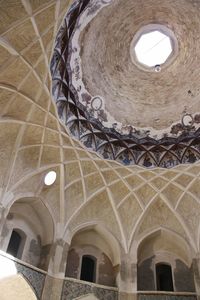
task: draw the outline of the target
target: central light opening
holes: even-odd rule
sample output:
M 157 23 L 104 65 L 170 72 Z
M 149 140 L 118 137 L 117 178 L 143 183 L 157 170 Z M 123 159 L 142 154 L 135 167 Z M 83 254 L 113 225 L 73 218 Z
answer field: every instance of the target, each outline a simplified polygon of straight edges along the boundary
M 152 31 L 154 32 L 147 33 L 142 35 L 138 41 L 135 47 L 136 56 L 139 62 L 140 62 L 150 67 L 163 64 L 167 59 L 171 53 L 172 52 L 172 48 L 170 40 L 170 38 L 164 34 L 158 31 Z
M 135 34 L 131 43 L 130 50 L 131 58 L 133 63 L 141 69 L 145 71 L 154 71 L 158 72 L 162 69 L 169 65 L 175 59 L 178 54 L 178 42 L 176 38 L 174 33 L 168 27 L 161 24 L 149 24 L 140 28 Z

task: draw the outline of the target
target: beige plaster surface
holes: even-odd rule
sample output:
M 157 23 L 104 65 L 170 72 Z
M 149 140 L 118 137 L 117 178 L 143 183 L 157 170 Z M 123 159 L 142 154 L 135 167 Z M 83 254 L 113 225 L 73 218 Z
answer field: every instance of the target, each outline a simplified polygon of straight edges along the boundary
M 37 298 L 34 293 L 32 289 L 24 278 L 20 275 L 16 275 L 3 279 L 0 280 L 1 300 L 28 300 L 26 299 L 33 300 L 37 300 Z
M 7 212 L 16 199 L 22 199 L 26 202 L 29 197 L 37 197 L 50 212 L 54 225 L 54 237 L 70 240 L 75 232 L 90 225 L 98 224 L 112 234 L 119 243 L 125 253 L 129 252 L 134 244 L 153 231 L 162 228 L 182 237 L 195 253 L 200 251 L 200 163 L 179 166 L 169 170 L 163 169 L 145 170 L 137 166 L 131 167 L 122 166 L 116 162 L 103 160 L 97 154 L 87 150 L 70 136 L 59 120 L 52 100 L 49 64 L 56 34 L 69 5 L 69 1 L 59 0 L 39 1 L 1 0 L 0 21 L 0 57 L 1 61 L 0 74 L 0 203 Z M 93 51 L 88 65 L 92 69 L 83 68 L 89 79 L 98 60 L 111 58 L 111 64 L 105 64 L 105 70 L 109 77 L 114 73 L 112 84 L 107 89 L 103 78 L 98 78 L 101 91 L 106 93 L 113 86 L 118 94 L 128 84 L 130 93 L 126 94 L 126 104 L 120 101 L 115 105 L 114 99 L 106 104 L 116 114 L 120 114 L 121 106 L 125 107 L 122 118 L 128 120 L 133 117 L 126 110 L 130 111 L 134 100 L 145 114 L 137 114 L 137 125 L 141 124 L 139 118 L 150 125 L 158 116 L 162 121 L 158 127 L 161 128 L 179 117 L 183 106 L 189 103 L 193 112 L 199 109 L 198 90 L 199 83 L 197 43 L 198 39 L 192 33 L 199 35 L 199 18 L 197 18 L 200 7 L 199 1 L 183 1 L 180 8 L 177 1 L 167 1 L 169 7 L 159 1 L 151 1 L 147 3 L 155 10 L 155 2 L 164 8 L 173 24 L 178 39 L 183 35 L 180 58 L 170 68 L 160 75 L 143 74 L 132 65 L 128 66 L 125 60 L 129 60 L 126 44 L 123 39 L 130 40 L 137 27 L 126 34 L 121 35 L 119 23 L 112 22 L 111 14 L 115 21 L 122 18 L 128 23 L 130 19 L 139 24 L 139 16 L 133 17 L 144 5 L 144 15 L 148 14 L 149 6 L 140 1 L 126 1 L 125 9 L 115 9 L 113 14 L 113 7 L 120 8 L 121 1 L 115 1 L 102 17 L 94 22 L 94 32 L 88 32 L 94 39 L 99 30 L 99 24 L 106 18 L 102 32 L 106 32 L 105 38 L 113 48 L 116 44 L 112 41 L 116 38 L 117 46 L 113 51 L 122 53 L 119 60 L 123 72 L 119 73 L 113 69 L 117 67 L 109 47 L 101 52 Z M 57 174 L 56 182 L 50 187 L 44 186 L 44 176 L 50 170 L 55 170 Z M 159 80 L 160 88 L 157 92 L 152 89 L 153 80 Z M 187 96 L 187 89 L 192 89 L 196 95 L 192 101 Z M 118 85 L 121 76 L 132 79 L 124 81 L 122 88 Z M 92 45 L 97 49 L 104 36 L 100 33 L 97 43 Z M 157 18 L 162 21 L 165 15 L 158 9 Z M 83 54 L 83 65 L 84 57 L 91 47 L 89 42 Z M 188 46 L 190 36 L 193 43 L 190 52 Z M 132 98 L 132 84 L 136 99 Z M 183 17 L 187 24 L 182 26 Z M 110 38 L 109 32 L 116 32 Z M 130 68 L 134 72 L 127 75 Z M 144 106 L 148 106 L 148 110 L 143 110 Z M 99 59 L 94 62 L 97 54 Z M 129 18 L 127 10 L 131 11 Z M 167 105 L 165 110 L 161 105 Z M 35 206 L 36 212 L 40 208 Z M 147 18 L 148 23 L 152 19 Z
M 43 291 L 41 300 L 51 300 L 60 299 L 62 290 L 63 282 L 63 280 L 52 278 L 54 277 L 47 276 L 45 280 L 45 286 Z

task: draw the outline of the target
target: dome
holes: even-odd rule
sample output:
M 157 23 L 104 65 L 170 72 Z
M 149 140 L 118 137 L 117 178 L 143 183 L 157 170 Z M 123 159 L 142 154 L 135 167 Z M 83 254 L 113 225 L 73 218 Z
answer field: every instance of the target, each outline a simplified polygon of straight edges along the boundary
M 0 21 L 0 233 L 0 298 L 8 299 L 69 300 L 76 299 L 95 300 L 175 300 L 195 300 L 200 297 L 200 172 L 199 149 L 199 92 L 200 0 L 68 0 L 1 0 Z M 142 60 L 136 50 L 139 42 L 153 33 L 152 44 L 146 48 L 142 45 L 144 57 L 154 54 L 155 60 L 152 64 Z M 171 52 L 161 47 L 163 43 L 171 47 Z M 162 39 L 155 40 L 155 33 L 161 35 Z M 157 60 L 160 54 L 165 54 L 163 60 Z
M 192 1 L 184 1 L 184 9 L 180 9 L 178 1 L 152 1 L 150 10 L 148 5 L 139 1 L 116 1 L 94 1 L 76 2 L 65 18 L 65 22 L 58 34 L 51 66 L 51 70 L 53 78 L 53 95 L 57 105 L 59 114 L 72 135 L 82 142 L 85 146 L 99 153 L 102 158 L 116 160 L 126 165 L 136 164 L 146 167 L 172 167 L 179 164 L 196 162 L 199 158 L 200 110 L 198 78 L 199 63 L 198 38 L 199 33 L 198 11 Z M 142 50 L 146 39 L 147 49 Z M 191 15 L 194 23 L 191 27 Z M 141 19 L 141 5 L 143 14 Z M 149 64 L 148 59 L 153 59 Z

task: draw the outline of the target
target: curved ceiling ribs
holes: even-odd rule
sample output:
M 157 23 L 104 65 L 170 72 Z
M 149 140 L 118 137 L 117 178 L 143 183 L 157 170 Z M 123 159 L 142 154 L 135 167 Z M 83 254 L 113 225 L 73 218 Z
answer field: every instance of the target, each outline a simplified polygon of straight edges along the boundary
M 44 57 L 50 58 L 53 45 L 54 34 L 57 30 L 56 22 L 61 21 L 68 8 L 67 1 L 60 1 L 60 9 L 57 13 L 58 1 L 35 1 L 20 1 L 32 4 L 32 14 L 24 13 L 24 20 L 20 14 L 23 10 L 23 4 L 15 14 L 18 21 L 10 23 L 9 28 L 2 29 L 1 39 L 7 40 L 7 45 L 12 45 L 12 53 L 7 56 L 7 50 L 0 45 L 3 63 L 0 78 L 0 129 L 1 152 L 0 157 L 0 183 L 1 205 L 7 207 L 17 199 L 38 196 L 48 207 L 52 214 L 55 224 L 61 224 L 66 231 L 81 226 L 88 222 L 98 222 L 112 229 L 112 233 L 118 240 L 123 241 L 123 247 L 128 251 L 138 231 L 142 235 L 147 231 L 162 227 L 169 228 L 169 223 L 178 220 L 174 226 L 173 231 L 181 233 L 179 225 L 189 234 L 192 244 L 199 249 L 200 225 L 199 221 L 200 203 L 200 194 L 199 190 L 200 178 L 199 164 L 180 165 L 172 169 L 163 169 L 159 168 L 147 170 L 136 165 L 128 166 L 120 165 L 117 160 L 126 165 L 128 161 L 119 160 L 127 152 L 131 154 L 133 164 L 143 165 L 147 156 L 156 165 L 163 166 L 169 159 L 169 155 L 173 156 L 180 162 L 188 162 L 185 157 L 189 156 L 188 151 L 196 151 L 195 156 L 199 155 L 199 144 L 198 131 L 196 136 L 189 135 L 175 140 L 170 145 L 170 139 L 162 143 L 148 138 L 140 140 L 130 135 L 126 136 L 121 136 L 113 130 L 102 128 L 102 125 L 88 115 L 83 106 L 79 105 L 74 89 L 70 82 L 67 66 L 68 48 L 66 43 L 60 48 L 62 34 L 68 39 L 75 25 L 75 19 L 81 12 L 84 8 L 83 1 L 75 2 L 67 18 L 73 15 L 74 19 L 65 19 L 65 24 L 68 24 L 67 37 L 65 33 L 66 27 L 59 32 L 51 68 L 53 72 L 53 91 L 59 114 L 65 124 L 76 133 L 75 137 L 84 143 L 90 149 L 96 150 L 106 158 L 112 158 L 116 161 L 101 159 L 97 154 L 84 148 L 81 143 L 70 137 L 64 127 L 58 120 L 54 108 L 50 91 L 49 65 Z M 42 180 L 49 169 L 57 171 L 57 179 L 54 185 L 47 189 Z M 30 37 L 18 30 L 18 25 L 28 26 L 31 18 L 33 24 L 32 31 L 27 29 Z M 162 211 L 168 213 L 168 222 L 163 218 L 157 219 L 154 212 L 161 207 Z M 23 36 L 30 38 L 33 43 L 28 40 L 22 51 L 18 48 Z M 9 0 L 5 2 L 6 10 L 13 1 Z M 38 41 L 44 46 L 38 48 Z M 43 68 L 38 67 L 42 61 Z M 158 159 L 157 154 L 158 149 L 160 153 Z M 105 213 L 102 214 L 101 205 Z M 0 28 L 6 23 L 2 22 Z M 40 27 L 41 33 L 37 34 Z M 4 13 L 2 9 L 0 15 Z
M 118 161 L 125 165 L 135 164 L 151 168 L 157 166 L 167 168 L 183 163 L 195 163 L 200 157 L 200 128 L 195 131 L 193 127 L 185 127 L 181 135 L 176 138 L 166 136 L 159 140 L 154 139 L 148 136 L 142 138 L 130 129 L 129 134 L 123 135 L 118 132 L 113 128 L 105 128 L 100 121 L 89 114 L 85 106 L 79 100 L 78 94 L 73 85 L 72 78 L 73 71 L 69 63 L 70 53 L 77 50 L 72 47 L 71 40 L 76 29 L 78 20 L 84 10 L 90 2 L 89 0 L 85 1 L 81 0 L 74 3 L 66 17 L 64 23 L 57 36 L 53 57 L 51 63 L 51 70 L 53 81 L 53 95 L 56 102 L 59 115 L 62 120 L 69 129 L 70 133 L 83 143 L 87 147 L 99 153 L 104 158 Z

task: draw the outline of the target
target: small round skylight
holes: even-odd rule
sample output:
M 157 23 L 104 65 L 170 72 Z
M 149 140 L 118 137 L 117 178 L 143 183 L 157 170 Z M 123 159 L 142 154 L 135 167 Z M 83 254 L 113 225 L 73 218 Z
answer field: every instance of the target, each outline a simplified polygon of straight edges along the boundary
M 47 173 L 44 180 L 45 184 L 45 185 L 49 186 L 53 184 L 55 182 L 56 178 L 56 172 L 55 171 L 51 171 Z
M 168 28 L 163 25 L 157 24 L 150 24 L 143 27 L 136 33 L 131 44 L 131 56 L 134 63 L 139 67 L 145 70 L 153 71 L 158 72 L 164 68 L 167 65 L 174 59 L 177 53 L 178 49 L 178 44 L 175 36 L 173 32 Z
M 170 40 L 170 38 L 164 34 L 158 31 L 152 31 L 152 32 L 145 34 L 142 35 L 137 43 L 135 47 L 135 50 L 138 61 L 150 67 L 163 64 L 167 59 L 171 53 L 172 52 L 172 48 Z

